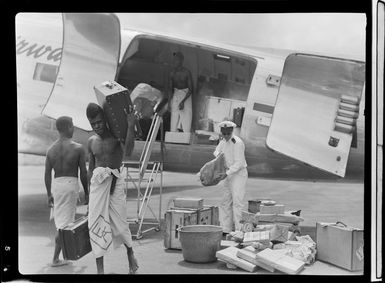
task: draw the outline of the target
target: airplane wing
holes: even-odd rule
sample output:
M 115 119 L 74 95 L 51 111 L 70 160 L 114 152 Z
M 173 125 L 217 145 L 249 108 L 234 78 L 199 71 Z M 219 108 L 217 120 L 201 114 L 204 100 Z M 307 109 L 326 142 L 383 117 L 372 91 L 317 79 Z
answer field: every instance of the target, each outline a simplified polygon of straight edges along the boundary
M 56 81 L 42 113 L 47 116 L 56 119 L 61 116 L 69 116 L 73 118 L 74 125 L 79 128 L 86 130 L 92 130 L 86 117 L 86 108 L 89 102 L 98 103 L 92 87 L 108 80 L 114 80 L 118 65 L 121 38 L 120 33 L 120 23 L 118 18 L 113 14 L 97 14 L 65 13 L 63 16 L 63 52 Z
M 360 102 L 365 82 L 365 63 L 356 61 L 346 60 L 303 54 L 293 54 L 286 59 L 275 108 L 265 144 L 271 149 L 303 162 L 339 176 L 344 177 L 345 173 L 353 136 L 357 128 L 357 119 L 360 114 Z

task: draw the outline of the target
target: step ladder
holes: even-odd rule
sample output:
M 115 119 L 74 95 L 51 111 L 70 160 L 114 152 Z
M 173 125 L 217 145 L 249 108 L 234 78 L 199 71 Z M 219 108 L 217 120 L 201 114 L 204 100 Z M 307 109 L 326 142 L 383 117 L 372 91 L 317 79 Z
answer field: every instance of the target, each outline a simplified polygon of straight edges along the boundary
M 132 183 L 137 192 L 137 205 L 136 218 L 132 219 L 128 219 L 129 223 L 134 223 L 138 225 L 138 229 L 135 235 L 136 239 L 141 239 L 143 234 L 153 230 L 160 231 L 161 211 L 162 195 L 163 173 L 163 123 L 162 116 L 155 112 L 139 161 L 125 161 L 121 163 L 125 167 L 126 175 L 125 179 L 126 187 L 126 199 L 128 202 L 127 192 L 129 188 L 129 183 Z M 160 174 L 159 193 L 159 210 L 157 215 L 151 207 L 150 202 L 154 186 L 158 176 Z M 160 161 L 150 161 L 151 154 L 159 129 L 161 130 L 161 156 Z M 153 219 L 149 222 L 144 218 L 148 209 L 151 212 Z M 142 230 L 144 224 L 153 226 L 145 230 Z M 142 186 L 146 188 L 142 194 Z

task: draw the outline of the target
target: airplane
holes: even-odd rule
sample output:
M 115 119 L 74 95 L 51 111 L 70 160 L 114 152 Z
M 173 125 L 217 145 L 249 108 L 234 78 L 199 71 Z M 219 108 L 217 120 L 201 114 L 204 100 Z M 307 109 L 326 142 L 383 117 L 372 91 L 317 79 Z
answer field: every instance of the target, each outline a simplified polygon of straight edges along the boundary
M 268 178 L 312 180 L 343 180 L 364 181 L 365 116 L 365 62 L 357 59 L 335 57 L 323 54 L 309 54 L 288 50 L 270 50 L 261 48 L 238 46 L 199 39 L 122 29 L 118 17 L 114 14 L 99 14 L 63 13 L 62 19 L 43 26 L 36 18 L 28 19 L 25 14 L 17 14 L 16 24 L 24 19 L 24 24 L 36 31 L 23 34 L 16 34 L 19 134 L 18 152 L 45 156 L 48 147 L 58 136 L 55 127 L 55 119 L 62 115 L 71 116 L 75 124 L 74 140 L 85 145 L 89 136 L 93 133 L 84 112 L 89 102 L 97 102 L 93 87 L 105 81 L 115 81 L 131 91 L 140 83 L 148 84 L 164 93 L 166 91 L 168 74 L 172 68 L 172 56 L 178 50 L 184 54 L 184 66 L 191 71 L 195 90 L 193 97 L 193 117 L 191 139 L 183 144 L 165 140 L 164 170 L 174 171 L 197 172 L 207 162 L 214 158 L 213 153 L 219 138 L 218 123 L 227 118 L 236 121 L 237 127 L 234 131 L 245 143 L 245 152 L 249 175 Z M 145 142 L 137 139 L 131 159 L 138 159 Z M 152 153 L 152 159 L 160 159 L 160 142 L 157 141 Z M 31 104 L 42 113 L 31 119 Z M 164 122 L 165 130 L 169 128 L 169 120 L 165 115 Z M 244 115 L 233 116 L 238 110 Z M 57 42 L 47 42 L 57 38 Z

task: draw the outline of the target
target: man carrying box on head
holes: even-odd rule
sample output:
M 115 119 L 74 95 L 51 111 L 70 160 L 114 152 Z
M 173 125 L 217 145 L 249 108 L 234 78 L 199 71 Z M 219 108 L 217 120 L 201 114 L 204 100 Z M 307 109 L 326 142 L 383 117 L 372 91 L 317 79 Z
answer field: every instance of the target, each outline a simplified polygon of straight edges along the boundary
M 168 88 L 169 94 L 169 98 L 171 109 L 171 115 L 170 130 L 171 132 L 182 131 L 187 133 L 191 131 L 192 113 L 192 100 L 191 96 L 193 92 L 193 85 L 192 80 L 191 73 L 188 69 L 183 66 L 184 55 L 180 52 L 176 52 L 174 55 L 174 68 L 171 72 L 169 76 L 169 84 Z
M 124 146 L 113 136 L 107 126 L 103 110 L 100 106 L 94 103 L 90 103 L 87 108 L 87 117 L 95 134 L 88 139 L 89 162 L 88 178 L 90 185 L 89 209 L 88 222 L 90 239 L 93 252 L 96 258 L 97 270 L 98 274 L 104 274 L 104 269 L 103 256 L 109 248 L 112 243 L 116 249 L 123 243 L 127 249 L 127 253 L 130 273 L 135 273 L 138 268 L 137 260 L 134 256 L 132 246 L 132 237 L 129 228 L 129 224 L 127 220 L 126 201 L 124 181 L 119 172 L 123 159 L 131 154 L 134 146 L 134 134 L 135 118 L 131 108 L 127 114 L 127 120 L 128 128 Z
M 61 116 L 56 121 L 56 127 L 60 135 L 59 139 L 52 144 L 48 150 L 45 163 L 45 183 L 48 199 L 48 205 L 53 208 L 53 213 L 55 225 L 57 229 L 61 229 L 75 221 L 76 207 L 79 192 L 78 175 L 80 169 L 80 178 L 85 194 L 85 205 L 88 201 L 87 173 L 85 159 L 85 151 L 81 144 L 76 143 L 71 140 L 73 135 L 74 129 L 72 119 L 66 116 Z M 55 242 L 55 248 L 52 266 L 54 267 L 64 265 L 69 262 L 58 259 L 62 248 L 59 241 L 59 234 L 56 235 Z M 54 179 L 52 182 L 52 168 L 54 171 Z
M 219 177 L 220 180 L 224 180 L 223 184 L 224 190 L 220 207 L 221 211 L 220 216 L 220 220 L 224 233 L 228 233 L 233 230 L 233 226 L 235 223 L 235 230 L 241 230 L 241 225 L 240 223 L 245 193 L 246 182 L 248 177 L 247 166 L 245 158 L 245 147 L 243 141 L 238 137 L 233 134 L 233 130 L 236 125 L 230 121 L 223 121 L 219 125 L 223 138 L 219 143 L 213 155 L 217 156 L 221 153 L 224 153 L 227 169 L 225 173 L 221 173 Z

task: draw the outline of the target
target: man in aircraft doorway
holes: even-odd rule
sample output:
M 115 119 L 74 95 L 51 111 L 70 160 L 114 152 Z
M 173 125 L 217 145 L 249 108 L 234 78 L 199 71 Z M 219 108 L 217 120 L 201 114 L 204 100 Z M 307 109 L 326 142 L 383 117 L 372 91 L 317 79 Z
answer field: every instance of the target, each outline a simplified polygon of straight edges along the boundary
M 245 158 L 245 147 L 243 141 L 237 136 L 233 135 L 233 130 L 236 124 L 230 121 L 223 121 L 219 125 L 223 138 L 219 143 L 213 155 L 217 156 L 221 153 L 223 153 L 225 158 L 227 168 L 225 173 L 220 174 L 219 180 L 224 180 L 223 185 L 224 190 L 220 207 L 221 212 L 220 215 L 220 219 L 221 225 L 225 234 L 234 230 L 233 226 L 235 226 L 235 230 L 241 230 L 241 225 L 240 223 L 247 180 L 248 176 L 247 165 Z
M 176 52 L 174 55 L 174 68 L 171 72 L 169 76 L 169 83 L 168 87 L 171 112 L 170 132 L 174 132 L 178 131 L 189 132 L 191 131 L 192 113 L 192 102 L 193 86 L 191 73 L 188 69 L 183 66 L 184 55 L 180 52 Z
M 104 274 L 104 266 L 103 257 L 112 245 L 117 249 L 122 243 L 126 247 L 129 266 L 129 273 L 134 274 L 138 268 L 138 264 L 133 252 L 132 245 L 132 238 L 127 219 L 127 214 L 125 189 L 125 185 L 120 168 L 123 160 L 131 154 L 134 146 L 134 134 L 135 120 L 133 110 L 129 109 L 126 117 L 128 126 L 125 145 L 122 144 L 112 135 L 107 126 L 107 122 L 102 108 L 98 105 L 94 103 L 90 103 L 87 107 L 86 114 L 88 119 L 95 134 L 89 138 L 88 143 L 89 160 L 88 179 L 90 187 L 88 225 L 92 250 L 96 258 L 97 274 Z
M 85 194 L 85 204 L 88 204 L 88 197 L 87 174 L 85 159 L 85 151 L 82 145 L 72 141 L 74 129 L 71 117 L 63 116 L 56 119 L 56 127 L 60 135 L 59 139 L 52 144 L 48 150 L 45 163 L 45 176 L 44 176 L 48 199 L 48 204 L 53 210 L 53 216 L 56 228 L 61 229 L 67 225 L 75 221 L 76 207 L 79 192 L 78 173 L 80 170 L 80 178 Z M 64 260 L 59 260 L 59 255 L 62 248 L 59 239 L 58 232 L 55 239 L 55 247 L 52 265 L 54 267 L 69 264 Z M 54 171 L 54 178 L 52 181 L 52 168 Z

